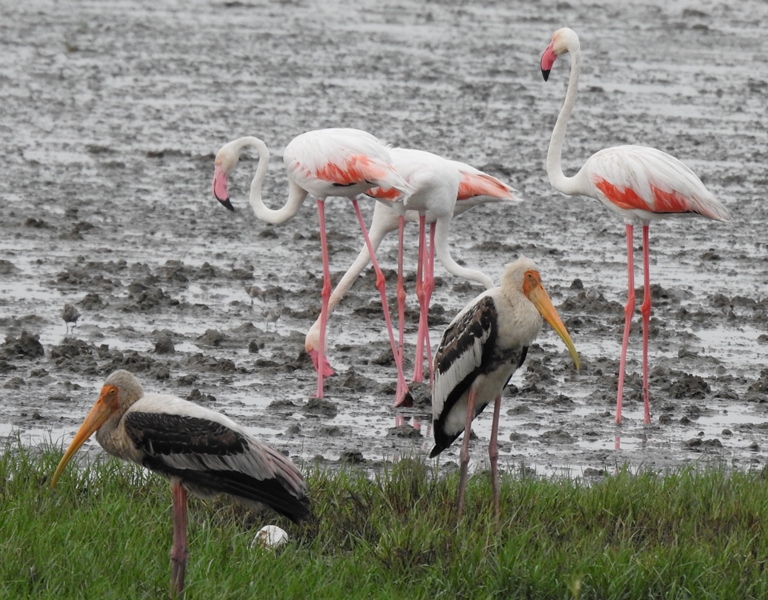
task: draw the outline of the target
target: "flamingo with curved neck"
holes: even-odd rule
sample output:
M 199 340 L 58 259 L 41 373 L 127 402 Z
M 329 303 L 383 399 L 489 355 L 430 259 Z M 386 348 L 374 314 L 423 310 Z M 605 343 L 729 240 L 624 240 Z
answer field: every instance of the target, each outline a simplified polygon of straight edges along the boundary
M 228 195 L 228 176 L 236 168 L 241 153 L 248 147 L 256 148 L 259 156 L 259 162 L 250 189 L 250 203 L 255 215 L 261 220 L 273 224 L 280 224 L 292 219 L 309 194 L 317 198 L 324 280 L 321 298 L 321 334 L 319 348 L 309 351 L 318 374 L 317 397 L 323 397 L 323 382 L 326 375 L 324 342 L 331 286 L 325 220 L 325 199 L 333 195 L 350 198 L 377 272 L 377 283 L 382 299 L 383 310 L 398 373 L 396 403 L 407 401 L 409 393 L 393 333 L 387 304 L 384 277 L 379 267 L 358 205 L 357 196 L 373 187 L 385 186 L 396 190 L 390 202 L 401 203 L 412 192 L 411 188 L 394 168 L 387 147 L 371 134 L 357 129 L 324 129 L 307 132 L 296 137 L 286 146 L 283 156 L 289 182 L 288 199 L 281 208 L 274 210 L 265 205 L 262 196 L 262 185 L 267 173 L 270 156 L 266 144 L 258 138 L 250 136 L 237 139 L 224 145 L 216 155 L 212 194 L 229 210 L 234 210 Z
M 636 222 L 642 226 L 643 248 L 644 296 L 641 308 L 643 327 L 643 379 L 644 423 L 650 423 L 650 404 L 648 384 L 648 333 L 651 309 L 649 266 L 649 225 L 651 221 L 680 216 L 699 216 L 718 221 L 731 221 L 728 211 L 712 194 L 689 168 L 672 156 L 654 148 L 635 145 L 618 146 L 600 150 L 589 158 L 574 176 L 566 176 L 562 171 L 561 158 L 567 123 L 575 103 L 581 60 L 580 42 L 577 34 L 567 27 L 556 31 L 541 58 L 540 65 L 545 82 L 557 58 L 567 53 L 571 58 L 570 75 L 565 99 L 551 136 L 546 165 L 550 183 L 557 190 L 568 195 L 582 195 L 598 199 L 624 220 L 626 229 L 628 274 L 628 297 L 625 309 L 625 321 L 618 380 L 616 423 L 622 422 L 622 400 L 627 348 L 632 316 L 635 309 L 633 245 L 633 230 Z
M 453 209 L 452 219 L 481 204 L 520 201 L 515 189 L 487 174 L 463 163 L 446 159 L 446 163 L 454 167 L 460 174 L 460 183 Z M 428 307 L 434 286 L 434 237 L 436 217 L 431 211 L 426 211 L 424 218 L 431 226 L 431 243 L 429 249 L 421 250 L 424 255 L 419 261 L 416 288 L 421 307 Z M 378 201 L 374 208 L 369 233 L 373 248 L 376 252 L 384 237 L 399 228 L 401 215 L 387 204 Z M 364 244 L 355 260 L 334 289 L 329 299 L 329 315 L 347 293 L 370 260 L 368 248 Z M 425 348 L 431 377 L 432 358 L 429 340 L 427 315 L 422 311 L 420 315 L 417 338 L 413 382 L 423 382 L 423 362 Z M 307 333 L 305 343 L 307 348 L 318 347 L 321 323 L 319 317 Z M 405 294 L 401 275 L 399 279 L 398 296 L 401 325 L 404 321 L 405 303 Z M 405 212 L 403 221 L 419 223 L 421 215 L 417 210 L 410 209 Z M 408 177 L 408 172 L 400 167 L 398 159 L 399 149 L 391 149 L 395 166 L 401 174 Z M 403 345 L 403 329 L 401 326 L 399 343 L 401 350 Z M 478 283 L 485 284 L 486 280 L 480 279 Z M 331 366 L 327 363 L 326 368 L 332 372 Z M 480 272 L 481 277 L 488 277 Z

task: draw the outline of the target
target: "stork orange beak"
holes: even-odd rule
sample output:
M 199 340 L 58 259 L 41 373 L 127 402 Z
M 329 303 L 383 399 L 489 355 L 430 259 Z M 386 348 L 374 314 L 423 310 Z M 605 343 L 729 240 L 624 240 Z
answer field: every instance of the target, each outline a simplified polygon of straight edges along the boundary
M 104 386 L 99 397 L 94 405 L 89 412 L 59 463 L 50 483 L 51 488 L 55 487 L 59 478 L 65 467 L 77 451 L 90 437 L 94 432 L 98 430 L 109 417 L 114 413 L 117 408 L 116 395 L 116 388 L 113 386 Z M 110 392 L 115 389 L 115 393 Z
M 552 327 L 566 345 L 577 370 L 580 369 L 580 360 L 578 354 L 570 336 L 565 326 L 561 320 L 548 294 L 542 285 L 539 283 L 527 291 L 527 297 L 531 301 L 542 316 Z

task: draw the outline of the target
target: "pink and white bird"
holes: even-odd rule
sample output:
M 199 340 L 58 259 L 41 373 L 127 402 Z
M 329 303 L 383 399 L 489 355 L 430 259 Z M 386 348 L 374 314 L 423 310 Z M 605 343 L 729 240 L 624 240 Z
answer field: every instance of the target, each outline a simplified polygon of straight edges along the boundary
M 225 144 L 216 155 L 212 194 L 229 210 L 234 210 L 229 198 L 227 188 L 229 175 L 236 167 L 242 151 L 249 146 L 255 148 L 259 156 L 259 163 L 250 189 L 250 204 L 255 214 L 260 220 L 273 224 L 284 223 L 295 215 L 309 194 L 317 199 L 323 266 L 320 345 L 311 354 L 318 376 L 317 397 L 323 397 L 323 381 L 327 369 L 319 367 L 325 363 L 325 334 L 331 285 L 324 209 L 326 197 L 339 196 L 350 198 L 366 242 L 370 242 L 358 204 L 357 196 L 373 187 L 384 186 L 395 190 L 390 202 L 401 203 L 411 192 L 411 188 L 393 167 L 389 151 L 385 145 L 372 135 L 362 130 L 337 128 L 309 131 L 294 138 L 285 148 L 283 158 L 289 182 L 288 199 L 282 208 L 273 210 L 265 206 L 262 197 L 262 185 L 267 172 L 270 157 L 266 144 L 256 137 L 243 137 Z M 374 267 L 377 273 L 377 286 L 382 297 L 382 303 L 398 374 L 396 402 L 404 402 L 409 395 L 395 341 L 387 305 L 384 279 L 374 255 Z
M 577 369 L 580 365 L 578 354 L 567 331 L 541 282 L 539 269 L 529 258 L 521 257 L 506 266 L 499 286 L 483 292 L 458 313 L 445 330 L 435 356 L 432 396 L 433 428 L 435 443 L 429 458 L 435 457 L 447 448 L 464 432 L 460 458 L 460 477 L 457 513 L 461 518 L 468 470 L 471 423 L 491 401 L 495 403 L 489 447 L 495 517 L 499 517 L 498 449 L 497 441 L 502 391 L 515 371 L 523 364 L 529 347 L 542 329 L 542 317 L 549 323 L 565 343 Z
M 253 437 L 228 417 L 171 395 L 145 394 L 139 380 L 129 371 L 117 370 L 106 379 L 100 394 L 59 463 L 51 481 L 54 488 L 66 465 L 87 439 L 95 432 L 97 440 L 104 450 L 113 456 L 136 463 L 170 480 L 173 500 L 173 543 L 171 553 L 171 593 L 174 597 L 183 593 L 188 548 L 187 541 L 187 491 L 202 497 L 226 494 L 245 504 L 258 508 L 266 506 L 298 523 L 311 515 L 307 487 L 301 473 L 289 459 Z
M 460 173 L 460 182 L 452 217 L 457 217 L 472 208 L 481 204 L 517 201 L 516 190 L 494 177 L 464 163 L 445 159 Z M 408 210 L 402 215 L 384 202 L 376 202 L 369 231 L 372 248 L 376 252 L 385 235 L 398 229 L 401 215 L 408 222 L 419 222 L 420 214 L 415 210 Z M 329 315 L 346 294 L 370 260 L 369 248 L 364 244 L 358 256 L 334 289 L 329 300 Z M 425 258 L 426 263 L 419 268 L 419 273 L 425 276 L 417 278 L 417 296 L 428 306 L 434 282 L 434 227 L 432 227 L 432 245 Z M 414 368 L 413 382 L 423 381 L 423 351 L 426 347 L 428 365 L 432 364 L 428 333 L 428 322 L 421 314 L 417 337 L 417 353 Z M 408 154 L 397 148 L 390 150 L 396 169 L 408 179 L 412 163 L 407 160 Z M 319 346 L 320 322 L 319 317 L 307 333 L 305 343 L 308 350 Z M 398 295 L 400 319 L 403 323 L 405 294 L 404 289 L 398 288 Z M 433 225 L 436 220 L 435 214 L 428 210 L 425 215 L 425 222 Z M 329 374 L 334 371 L 327 362 L 325 366 Z M 400 348 L 403 343 L 401 326 Z M 367 193 L 378 193 L 378 188 Z M 402 285 L 402 276 L 398 279 Z
M 551 185 L 557 190 L 568 195 L 582 195 L 594 198 L 606 205 L 625 221 L 626 229 L 628 268 L 628 299 L 625 308 L 625 322 L 618 383 L 616 423 L 622 423 L 622 400 L 628 340 L 635 306 L 633 249 L 633 227 L 638 223 L 642 226 L 643 248 L 644 298 L 641 307 L 643 326 L 643 378 L 644 422 L 650 424 L 650 405 L 648 383 L 648 332 L 651 310 L 649 267 L 649 225 L 651 221 L 680 216 L 699 216 L 718 221 L 730 221 L 728 210 L 720 203 L 689 168 L 672 156 L 654 148 L 635 145 L 618 146 L 600 150 L 589 158 L 574 176 L 565 176 L 562 169 L 561 158 L 567 122 L 575 103 L 581 60 L 580 42 L 576 33 L 567 27 L 556 31 L 541 58 L 540 65 L 545 82 L 554 63 L 559 56 L 569 53 L 571 57 L 570 77 L 564 103 L 553 130 L 547 156 L 547 171 Z
M 420 356 L 428 328 L 428 309 L 434 284 L 433 265 L 434 253 L 447 271 L 454 275 L 479 283 L 488 289 L 494 286 L 493 280 L 482 271 L 459 266 L 451 256 L 448 241 L 454 210 L 459 197 L 480 194 L 487 195 L 502 194 L 514 200 L 513 190 L 498 180 L 473 168 L 428 152 L 412 149 L 398 148 L 392 150 L 393 163 L 411 187 L 411 194 L 400 204 L 393 205 L 393 210 L 398 211 L 399 245 L 398 294 L 400 310 L 400 339 L 402 344 L 404 318 L 403 251 L 403 233 L 405 211 L 414 210 L 419 214 L 419 244 L 417 282 L 417 294 L 420 306 L 420 327 L 417 342 L 417 368 L 421 366 Z M 370 190 L 366 194 L 385 202 L 397 191 L 381 186 Z M 426 245 L 426 225 L 427 213 L 431 218 L 430 247 Z M 474 185 L 480 191 L 468 191 Z

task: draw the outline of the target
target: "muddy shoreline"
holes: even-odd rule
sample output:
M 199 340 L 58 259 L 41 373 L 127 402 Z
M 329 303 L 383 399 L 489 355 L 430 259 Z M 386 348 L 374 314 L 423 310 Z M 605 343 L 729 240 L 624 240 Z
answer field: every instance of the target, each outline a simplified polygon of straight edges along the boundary
M 534 259 L 584 362 L 578 374 L 554 332 L 545 329 L 505 394 L 500 435 L 502 468 L 583 477 L 622 467 L 664 469 L 703 464 L 762 469 L 768 459 L 768 246 L 765 240 L 768 130 L 765 74 L 754 68 L 768 10 L 764 3 L 639 2 L 618 13 L 612 4 L 490 2 L 481 7 L 430 3 L 281 2 L 67 4 L 33 1 L 15 9 L 5 26 L 0 71 L 6 91 L 1 150 L 7 170 L 0 189 L 0 438 L 68 442 L 109 371 L 130 368 L 153 391 L 169 392 L 224 412 L 304 464 L 372 466 L 404 456 L 425 456 L 432 445 L 427 390 L 420 388 L 413 409 L 393 410 L 394 373 L 372 271 L 367 269 L 331 318 L 328 355 L 338 374 L 329 380 L 324 402 L 314 402 L 315 377 L 303 338 L 319 311 L 320 257 L 315 206 L 310 201 L 282 227 L 263 224 L 249 210 L 246 193 L 257 162 L 246 156 L 232 179 L 232 214 L 210 196 L 214 153 L 226 140 L 258 134 L 274 153 L 264 193 L 273 208 L 286 198 L 280 152 L 291 138 L 308 129 L 342 125 L 369 130 L 392 145 L 425 149 L 479 167 L 521 190 L 525 203 L 479 207 L 456 219 L 451 236 L 454 258 L 497 279 L 506 263 L 523 254 Z M 612 424 L 626 287 L 624 225 L 595 202 L 563 197 L 551 190 L 543 167 L 547 144 L 567 83 L 567 60 L 543 83 L 537 60 L 553 30 L 564 24 L 580 32 L 584 56 L 580 93 L 563 152 L 566 169 L 575 170 L 594 151 L 609 145 L 640 143 L 664 149 L 690 165 L 733 214 L 733 225 L 694 219 L 655 224 L 651 227 L 651 367 L 653 424 L 642 426 L 639 312 L 631 338 L 623 427 Z M 333 280 L 338 281 L 363 244 L 347 201 L 332 198 L 327 209 Z M 439 266 L 429 328 L 435 345 L 446 323 L 482 289 L 453 277 Z M 409 303 L 406 356 L 412 358 L 418 314 L 414 291 L 416 227 L 407 231 Z M 489 413 L 477 420 L 472 462 L 482 469 L 491 422 Z M 379 255 L 394 302 L 395 236 L 384 240 Z M 59 314 L 66 302 L 82 314 L 70 334 Z M 441 456 L 441 468 L 455 469 L 458 447 Z M 254 300 L 244 289 L 253 284 L 269 292 Z

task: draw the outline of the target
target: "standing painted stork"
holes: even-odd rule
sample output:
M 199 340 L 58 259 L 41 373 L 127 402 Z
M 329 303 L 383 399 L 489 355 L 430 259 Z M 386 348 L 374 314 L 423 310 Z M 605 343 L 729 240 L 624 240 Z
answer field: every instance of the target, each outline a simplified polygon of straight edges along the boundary
M 460 173 L 460 183 L 452 217 L 456 217 L 481 204 L 519 201 L 516 190 L 492 176 L 461 162 L 448 160 Z M 415 210 L 407 210 L 403 216 L 386 203 L 376 202 L 369 231 L 372 249 L 376 252 L 385 236 L 398 229 L 401 216 L 408 222 L 420 222 L 420 213 Z M 329 316 L 353 285 L 359 275 L 371 260 L 368 246 L 364 244 L 355 260 L 334 289 L 329 300 Z M 428 363 L 432 364 L 428 333 L 428 323 L 422 314 L 419 323 L 413 381 L 420 383 L 423 379 L 422 365 L 424 347 L 426 347 Z M 434 283 L 433 265 L 434 261 L 434 226 L 431 230 L 433 243 L 424 265 L 420 265 L 419 272 L 424 274 L 424 281 L 420 276 L 417 280 L 417 294 L 428 305 Z M 315 353 L 318 346 L 321 322 L 319 317 L 306 334 L 305 347 L 308 353 Z M 405 305 L 404 290 L 398 289 L 399 312 L 402 325 Z M 405 175 L 408 166 L 398 164 L 399 149 L 391 149 L 397 170 Z M 425 215 L 425 222 L 434 225 L 437 217 L 433 212 L 428 210 Z M 334 372 L 326 358 L 325 366 L 328 376 Z M 402 349 L 403 341 L 402 336 L 398 343 Z M 375 198 L 376 190 L 372 190 Z M 400 275 L 399 283 L 403 281 Z
M 555 31 L 539 62 L 545 82 L 556 59 L 567 52 L 571 57 L 571 71 L 565 100 L 552 133 L 546 163 L 550 183 L 557 190 L 568 195 L 583 195 L 597 199 L 624 219 L 626 230 L 628 269 L 628 299 L 625 308 L 625 321 L 620 363 L 615 422 L 620 425 L 622 418 L 622 401 L 627 349 L 632 317 L 635 307 L 633 241 L 633 226 L 638 223 L 642 226 L 643 250 L 644 296 L 641 311 L 643 323 L 643 378 L 644 422 L 650 424 L 650 407 L 648 383 L 648 334 L 651 309 L 649 266 L 649 225 L 651 221 L 680 216 L 699 216 L 718 221 L 730 221 L 728 210 L 720 203 L 689 168 L 672 156 L 654 148 L 635 145 L 618 146 L 600 150 L 588 159 L 576 175 L 568 177 L 563 174 L 561 159 L 567 121 L 575 104 L 581 59 L 580 42 L 577 34 L 572 29 L 564 28 Z
M 358 205 L 357 196 L 373 187 L 384 186 L 396 190 L 389 202 L 400 203 L 411 193 L 411 188 L 393 167 L 388 148 L 374 136 L 361 130 L 337 128 L 310 131 L 296 137 L 286 146 L 283 156 L 289 183 L 288 200 L 282 208 L 275 210 L 266 207 L 262 199 L 262 185 L 267 172 L 270 156 L 266 144 L 257 137 L 241 137 L 222 146 L 216 155 L 212 194 L 229 210 L 234 210 L 227 192 L 228 176 L 235 168 L 244 149 L 253 146 L 259 154 L 259 162 L 250 190 L 250 204 L 256 216 L 262 221 L 273 224 L 280 224 L 292 219 L 309 194 L 317 199 L 323 268 L 323 286 L 321 296 L 321 330 L 320 345 L 313 357 L 318 376 L 317 397 L 323 397 L 325 348 L 324 343 L 331 284 L 325 221 L 325 199 L 334 196 L 348 197 L 351 201 L 366 243 L 370 246 L 370 240 Z M 396 402 L 404 402 L 409 395 L 397 349 L 386 300 L 385 279 L 371 250 L 377 277 L 377 286 L 381 295 L 385 319 L 398 372 Z
M 463 508 L 468 466 L 471 423 L 491 401 L 495 401 L 489 449 L 495 516 L 499 518 L 499 490 L 497 460 L 498 455 L 497 440 L 502 391 L 515 371 L 523 364 L 529 347 L 542 329 L 542 316 L 564 341 L 578 370 L 580 364 L 579 357 L 568 332 L 542 284 L 538 268 L 529 258 L 522 257 L 505 267 L 500 285 L 480 294 L 456 316 L 445 331 L 435 355 L 432 397 L 433 427 L 435 443 L 429 458 L 435 457 L 452 444 L 463 430 L 464 434 L 460 457 L 460 478 L 457 511 L 460 519 Z
M 301 473 L 288 458 L 252 437 L 240 426 L 225 416 L 171 395 L 151 394 L 145 395 L 138 379 L 129 371 L 117 370 L 106 379 L 96 402 L 86 417 L 61 460 L 51 480 L 51 488 L 55 486 L 67 463 L 87 439 L 95 432 L 97 441 L 109 454 L 141 465 L 170 479 L 173 502 L 173 543 L 171 551 L 171 594 L 176 595 L 183 593 L 187 554 L 187 491 L 202 497 L 210 497 L 220 493 L 229 494 L 239 501 L 255 507 L 267 506 L 297 523 L 311 515 L 307 487 Z

